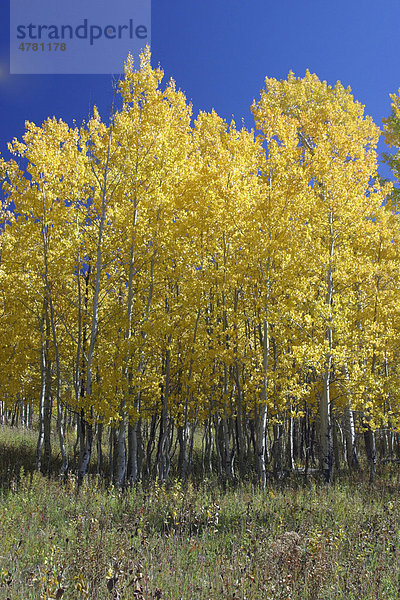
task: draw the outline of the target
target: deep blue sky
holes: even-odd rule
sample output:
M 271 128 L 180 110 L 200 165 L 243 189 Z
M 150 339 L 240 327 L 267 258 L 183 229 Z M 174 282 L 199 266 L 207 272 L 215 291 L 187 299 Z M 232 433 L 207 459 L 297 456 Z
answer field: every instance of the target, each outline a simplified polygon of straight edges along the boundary
M 154 65 L 161 64 L 168 79 L 171 75 L 193 104 L 195 114 L 201 109 L 209 111 L 213 108 L 229 121 L 233 115 L 238 124 L 243 117 L 248 127 L 253 125 L 250 108 L 253 98 L 258 98 L 265 76 L 285 78 L 290 70 L 302 76 L 307 68 L 333 85 L 338 79 L 346 86 L 350 85 L 356 99 L 366 105 L 366 113 L 371 115 L 379 126 L 390 111 L 389 93 L 397 91 L 400 85 L 400 0 L 275 0 L 251 0 L 247 2 L 235 0 L 152 0 L 152 56 Z M 97 75 L 61 76 L 9 75 L 9 0 L 0 0 L 0 152 L 7 159 L 6 143 L 14 137 L 22 137 L 26 118 L 40 125 L 48 116 L 60 117 L 71 124 L 74 117 L 78 123 L 87 118 L 90 106 L 96 103 L 104 117 L 109 113 L 112 97 L 111 77 Z

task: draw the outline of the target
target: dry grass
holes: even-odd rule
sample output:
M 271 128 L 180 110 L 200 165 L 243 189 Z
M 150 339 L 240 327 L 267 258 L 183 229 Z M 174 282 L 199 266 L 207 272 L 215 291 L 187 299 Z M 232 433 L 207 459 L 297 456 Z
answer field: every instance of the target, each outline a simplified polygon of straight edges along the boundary
M 271 486 L 264 492 L 249 484 L 222 490 L 215 480 L 186 483 L 174 482 L 167 486 L 138 487 L 124 494 L 112 488 L 106 489 L 94 479 L 88 480 L 78 492 L 74 476 L 64 483 L 31 472 L 35 438 L 0 430 L 0 472 L 2 487 L 0 499 L 0 600 L 97 599 L 122 600 L 135 599 L 208 600 L 233 599 L 314 600 L 321 599 L 372 600 L 397 599 L 400 595 L 399 569 L 400 547 L 400 523 L 399 474 L 395 467 L 385 467 L 373 489 L 367 484 L 362 473 L 353 478 L 345 477 L 328 488 L 315 482 L 306 487 L 291 481 L 283 487 Z

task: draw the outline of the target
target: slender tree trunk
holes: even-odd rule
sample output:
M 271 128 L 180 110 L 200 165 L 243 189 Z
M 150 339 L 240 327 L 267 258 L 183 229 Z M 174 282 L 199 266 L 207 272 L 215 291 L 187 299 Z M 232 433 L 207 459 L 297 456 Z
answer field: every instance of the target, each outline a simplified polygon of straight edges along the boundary
M 168 416 L 168 409 L 170 386 L 170 374 L 171 352 L 168 346 L 167 348 L 165 358 L 165 381 L 163 393 L 163 399 L 161 419 L 160 430 L 160 438 L 158 455 L 157 459 L 158 467 L 158 477 L 161 484 L 166 480 L 167 474 L 167 465 L 169 458 L 169 445 Z M 167 347 L 171 342 L 171 335 L 168 338 Z
M 323 376 L 323 391 L 320 406 L 320 438 L 321 466 L 323 475 L 326 483 L 330 483 L 333 467 L 333 449 L 332 430 L 331 413 L 330 390 L 330 372 L 331 360 L 328 356 L 325 372 Z
M 111 425 L 109 428 L 108 452 L 109 468 L 109 475 L 110 483 L 113 483 L 114 475 L 114 429 Z
M 282 462 L 283 454 L 282 450 L 283 434 L 283 429 L 282 424 L 276 423 L 273 427 L 273 432 L 274 438 L 272 450 L 273 467 L 273 471 L 275 479 L 279 479 L 281 477 L 283 469 Z
M 375 438 L 375 434 L 368 424 L 364 432 L 364 437 L 366 453 L 370 469 L 370 483 L 373 484 L 375 480 L 376 472 L 376 464 L 377 460 Z
M 128 428 L 128 455 L 127 474 L 129 485 L 134 485 L 137 481 L 139 476 L 138 463 L 138 438 L 137 433 L 138 423 L 136 420 L 133 424 L 129 423 Z
M 235 375 L 237 395 L 237 411 L 236 422 L 237 444 L 238 466 L 241 477 L 245 474 L 245 466 L 244 462 L 245 452 L 245 442 L 243 428 L 243 404 L 242 391 L 240 379 L 239 367 L 237 361 L 235 361 Z
M 287 464 L 290 471 L 292 471 L 294 467 L 294 454 L 293 450 L 294 428 L 294 420 L 291 414 L 287 420 L 287 437 L 288 441 L 287 446 Z
M 138 415 L 134 423 L 128 425 L 128 463 L 127 467 L 129 484 L 132 485 L 136 483 L 140 476 L 144 457 L 139 455 L 140 451 L 143 455 L 140 412 L 141 410 L 141 392 L 139 388 L 136 394 L 135 407 Z M 148 294 L 142 326 L 148 321 L 150 314 L 154 288 L 154 276 L 155 258 L 156 250 L 154 250 L 150 264 L 150 278 Z M 129 285 L 130 294 L 128 300 L 128 312 L 127 312 L 129 327 L 131 323 L 133 306 L 133 270 L 134 248 L 132 243 L 130 258 Z M 145 364 L 145 349 L 147 337 L 147 333 L 143 330 L 141 331 L 142 341 L 138 369 L 140 374 L 144 374 Z M 151 450 L 154 439 L 150 441 L 147 448 L 146 473 L 150 475 Z M 137 212 L 135 207 L 134 218 L 134 225 L 136 225 Z M 151 430 L 155 437 L 155 430 L 152 426 Z M 129 329 L 129 336 L 131 335 Z
M 151 421 L 149 434 L 148 437 L 146 449 L 146 475 L 151 477 L 152 471 L 152 454 L 154 449 L 156 433 L 157 423 L 158 419 L 157 415 L 157 411 L 153 415 Z
M 332 415 L 331 414 L 332 430 L 333 449 L 334 465 L 334 469 L 339 471 L 340 467 L 340 456 L 339 439 L 338 432 L 339 426 L 338 422 L 334 419 Z
M 354 419 L 354 415 L 349 402 L 345 408 L 343 420 L 343 428 L 345 441 L 346 457 L 346 461 L 348 466 L 351 470 L 359 468 L 359 464 L 358 455 L 356 444 L 356 437 Z
M 83 450 L 78 471 L 78 485 L 81 485 L 86 474 L 87 474 L 90 462 L 92 450 L 93 436 L 93 427 L 92 423 L 84 419 L 84 426 L 82 427 L 84 434 L 84 441 L 82 450 Z M 92 418 L 92 413 L 89 417 Z
M 232 478 L 233 474 L 232 464 L 233 452 L 231 451 L 229 423 L 229 419 L 225 405 L 224 407 L 224 414 L 221 420 L 222 435 L 221 436 L 221 455 L 223 467 L 223 476 L 227 482 Z M 228 368 L 225 363 L 223 366 L 223 386 L 224 398 L 228 398 L 229 386 Z
M 213 469 L 212 464 L 212 454 L 214 442 L 213 435 L 213 426 L 212 421 L 211 410 L 205 423 L 204 430 L 203 442 L 202 447 L 203 450 L 202 455 L 202 461 L 203 471 L 204 475 L 207 472 L 212 473 Z
M 343 429 L 345 441 L 346 459 L 347 464 L 350 470 L 356 469 L 359 467 L 359 463 L 356 444 L 356 437 L 354 419 L 354 415 L 351 407 L 350 392 L 349 394 L 349 400 L 344 410 L 343 421 Z M 344 371 L 346 380 L 349 384 L 350 379 L 347 366 L 345 364 Z
M 120 411 L 121 419 L 118 427 L 117 438 L 118 439 L 117 446 L 117 484 L 121 489 L 124 485 L 126 474 L 126 432 L 127 426 L 126 405 L 126 401 L 124 397 L 121 401 Z
M 57 415 L 57 428 L 62 459 L 61 475 L 65 475 L 68 469 L 68 459 L 65 447 L 65 443 L 63 426 L 61 396 L 61 372 L 59 350 L 57 337 L 56 333 L 54 311 L 51 296 L 49 300 L 52 333 L 56 364 L 56 393 Z M 47 273 L 46 278 L 47 280 Z
M 330 385 L 332 362 L 332 356 L 331 351 L 333 347 L 333 331 L 330 322 L 332 317 L 329 317 L 326 332 L 326 337 L 328 341 L 329 349 L 325 357 L 325 370 L 323 376 L 323 385 L 322 396 L 320 406 L 320 441 L 321 467 L 326 484 L 330 483 L 333 470 L 333 448 L 332 431 Z M 330 209 L 329 216 L 330 237 L 329 260 L 329 264 L 327 268 L 327 288 L 326 303 L 329 311 L 333 303 L 333 265 L 334 245 L 333 222 L 333 213 Z
M 124 369 L 125 387 L 120 407 L 120 421 L 118 431 L 118 456 L 117 483 L 119 487 L 123 487 L 126 479 L 127 466 L 126 447 L 127 415 L 127 407 L 129 399 L 132 395 L 132 367 L 130 364 L 130 348 L 133 302 L 133 285 L 134 263 L 134 244 L 132 240 L 130 247 L 130 258 L 129 262 L 127 310 L 126 316 L 127 322 L 125 333 L 125 338 L 127 341 L 127 354 L 125 358 L 126 365 Z M 136 210 L 135 208 L 133 227 L 134 228 L 136 224 Z M 137 450 L 137 443 L 132 449 Z M 134 459 L 137 465 L 137 456 Z
M 103 427 L 103 423 L 97 423 L 96 450 L 97 448 L 97 475 L 100 476 L 102 472 L 103 468 L 103 458 L 102 443 Z
M 187 471 L 188 463 L 188 449 L 189 427 L 186 420 L 183 426 L 178 426 L 177 431 L 177 437 L 179 445 L 178 464 L 178 471 L 182 479 L 185 479 Z
M 39 423 L 38 438 L 36 450 L 36 468 L 39 472 L 41 469 L 41 457 L 44 438 L 44 413 L 46 393 L 46 355 L 44 335 L 44 315 L 41 320 L 40 327 L 42 336 L 41 349 L 41 381 L 40 388 L 39 411 Z
M 222 437 L 221 435 L 222 449 L 223 471 L 223 475 L 226 481 L 229 481 L 232 477 L 232 458 L 230 446 L 230 440 L 228 418 L 225 412 L 221 422 Z
M 216 413 L 214 416 L 215 440 L 215 445 L 217 460 L 217 464 L 218 474 L 221 479 L 224 478 L 224 466 L 223 462 L 224 450 L 224 445 L 223 432 L 222 421 L 221 417 Z
M 140 444 L 140 421 L 138 420 L 131 424 L 128 425 L 128 455 L 127 474 L 129 485 L 133 485 L 137 482 L 140 476 L 139 456 Z
M 104 167 L 102 187 L 101 188 L 101 210 L 99 228 L 97 239 L 95 275 L 94 287 L 92 320 L 90 336 L 89 347 L 86 359 L 86 387 L 85 391 L 87 398 L 91 398 L 92 394 L 93 374 L 93 361 L 98 332 L 100 291 L 101 283 L 101 275 L 103 267 L 102 251 L 104 231 L 106 219 L 106 202 L 108 187 L 107 176 L 108 178 L 112 130 L 110 130 L 108 142 L 106 162 Z M 80 463 L 78 471 L 78 484 L 82 483 L 83 479 L 87 473 L 91 457 L 93 436 L 93 424 L 86 422 L 86 437 L 84 451 Z M 91 407 L 91 413 L 93 412 Z
M 195 420 L 191 425 L 189 429 L 190 429 L 189 441 L 188 446 L 189 446 L 188 453 L 188 468 L 190 471 L 192 464 L 193 456 L 194 438 L 197 425 L 197 420 Z
M 255 433 L 256 437 L 257 467 L 258 474 L 262 489 L 265 489 L 267 480 L 266 460 L 267 446 L 267 376 L 269 360 L 269 334 L 268 311 L 267 298 L 266 301 L 266 317 L 263 328 L 263 370 L 264 374 L 263 386 L 261 394 L 261 404 L 257 406 L 256 413 L 256 428 Z
M 51 446 L 51 428 L 52 406 L 52 384 L 51 363 L 48 352 L 49 352 L 48 344 L 46 342 L 46 366 L 45 377 L 46 381 L 45 386 L 44 409 L 44 460 L 45 470 L 48 474 L 50 472 L 51 458 L 52 453 Z

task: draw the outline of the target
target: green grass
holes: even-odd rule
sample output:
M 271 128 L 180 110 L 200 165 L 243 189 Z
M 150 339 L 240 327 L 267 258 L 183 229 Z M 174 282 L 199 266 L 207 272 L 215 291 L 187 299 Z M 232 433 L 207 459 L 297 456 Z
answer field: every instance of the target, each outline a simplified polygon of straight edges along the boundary
M 35 435 L 0 428 L 0 600 L 59 599 L 186 599 L 298 600 L 319 599 L 373 600 L 396 599 L 400 596 L 400 522 L 399 473 L 395 467 L 387 467 L 379 473 L 377 484 L 372 489 L 363 473 L 351 478 L 343 476 L 328 488 L 313 481 L 307 486 L 293 480 L 282 486 L 271 486 L 264 492 L 249 484 L 222 490 L 216 480 L 186 483 L 173 482 L 168 486 L 138 487 L 124 494 L 113 488 L 106 489 L 94 479 L 87 480 L 78 492 L 74 476 L 64 483 L 33 472 Z

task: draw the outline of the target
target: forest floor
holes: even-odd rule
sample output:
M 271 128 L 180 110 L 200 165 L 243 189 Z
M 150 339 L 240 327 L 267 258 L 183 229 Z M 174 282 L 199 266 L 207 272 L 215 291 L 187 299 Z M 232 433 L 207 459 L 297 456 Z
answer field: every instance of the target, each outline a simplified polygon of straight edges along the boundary
M 166 486 L 137 487 L 124 494 L 112 487 L 106 488 L 92 475 L 78 491 L 73 475 L 64 482 L 33 472 L 36 435 L 0 426 L 0 600 L 102 599 L 239 600 L 314 600 L 321 599 L 372 600 L 399 599 L 400 592 L 400 467 L 391 465 L 379 468 L 376 484 L 370 487 L 367 472 L 339 476 L 329 488 L 316 481 L 288 480 L 283 484 L 270 484 L 264 492 L 249 482 L 223 489 L 215 479 L 182 483 L 175 481 Z

